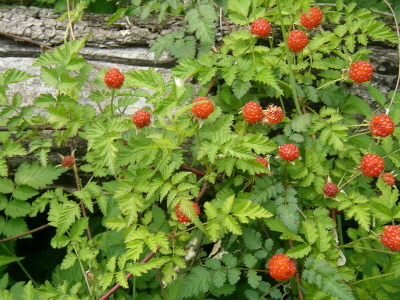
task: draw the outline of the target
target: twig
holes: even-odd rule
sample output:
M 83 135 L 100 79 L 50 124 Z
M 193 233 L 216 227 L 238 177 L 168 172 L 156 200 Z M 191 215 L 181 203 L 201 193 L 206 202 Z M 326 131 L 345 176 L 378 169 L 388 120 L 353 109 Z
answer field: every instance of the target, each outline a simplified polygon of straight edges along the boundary
M 181 165 L 180 168 L 182 170 L 188 171 L 194 173 L 194 174 L 203 176 L 207 174 L 206 173 L 202 171 L 198 170 L 194 168 L 189 167 L 184 165 Z
M 121 287 L 121 286 L 118 282 L 114 287 L 109 290 L 106 294 L 99 299 L 100 300 L 105 300 L 109 298 L 113 293 Z M 151 252 L 139 263 L 142 264 L 147 262 L 151 259 L 160 248 L 160 246 L 157 246 L 156 251 L 156 252 Z M 127 279 L 131 278 L 133 275 L 132 273 L 128 273 L 125 277 Z
M 192 259 L 190 266 L 190 268 L 192 268 L 197 257 L 201 249 L 201 246 L 204 239 L 205 235 L 203 232 L 198 243 L 198 246 L 195 253 L 194 257 Z
M 5 242 L 14 240 L 19 238 L 41 230 L 46 228 L 50 226 L 49 224 L 46 224 L 39 227 L 24 233 L 11 237 L 0 240 L 0 243 L 4 243 Z
M 49 50 L 53 50 L 53 48 L 44 44 L 43 44 L 39 42 L 33 41 L 33 40 L 21 37 L 11 34 L 0 31 L 0 34 L 11 38 L 23 41 L 40 46 L 40 47 L 45 48 Z
M 209 181 L 206 181 L 199 193 L 196 199 L 195 198 L 195 203 L 198 203 L 204 194 L 209 184 Z

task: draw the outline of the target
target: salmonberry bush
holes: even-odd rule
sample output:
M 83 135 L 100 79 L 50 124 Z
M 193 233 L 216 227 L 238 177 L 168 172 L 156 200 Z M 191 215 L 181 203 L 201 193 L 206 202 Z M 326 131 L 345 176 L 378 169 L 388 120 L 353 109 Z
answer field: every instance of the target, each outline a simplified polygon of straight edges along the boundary
M 42 94 L 29 106 L 20 94 L 7 91 L 11 85 L 23 85 L 33 74 L 12 68 L 0 75 L 1 132 L 0 171 L 0 232 L 2 236 L 0 299 L 123 299 L 148 300 L 169 299 L 397 299 L 400 292 L 400 210 L 396 177 L 400 162 L 400 95 L 394 91 L 384 94 L 371 84 L 374 70 L 369 58 L 371 42 L 383 42 L 392 47 L 398 47 L 398 35 L 376 13 L 337 1 L 334 5 L 310 5 L 310 1 L 276 0 L 231 0 L 225 1 L 136 1 L 111 16 L 110 23 L 124 15 L 158 13 L 161 20 L 170 13 L 185 14 L 188 26 L 157 39 L 150 49 L 157 61 L 165 50 L 178 60 L 168 77 L 151 68 L 122 72 L 116 68 L 97 70 L 78 53 L 85 45 L 85 39 L 69 41 L 53 50 L 45 51 L 32 65 L 40 68 L 40 79 L 55 92 Z M 50 277 L 40 280 L 28 271 L 26 281 L 15 280 L 7 267 L 11 263 L 24 270 L 24 259 L 16 254 L 19 237 L 34 241 L 39 232 L 28 235 L 30 220 L 46 215 L 46 225 L 55 229 L 47 251 L 63 251 Z M 67 148 L 78 140 L 86 148 L 85 154 L 75 151 L 60 156 L 58 165 L 50 163 L 49 156 L 54 146 Z M 68 173 L 77 184 L 73 191 L 57 187 L 55 182 Z M 363 99 L 348 91 L 355 85 L 365 88 L 371 97 Z M 91 87 L 87 103 L 80 102 L 84 87 Z M 16 170 L 8 166 L 11 159 L 24 160 Z M 219 28 L 227 24 L 231 27 L 221 37 Z M 146 103 L 141 109 L 127 115 L 139 103 Z

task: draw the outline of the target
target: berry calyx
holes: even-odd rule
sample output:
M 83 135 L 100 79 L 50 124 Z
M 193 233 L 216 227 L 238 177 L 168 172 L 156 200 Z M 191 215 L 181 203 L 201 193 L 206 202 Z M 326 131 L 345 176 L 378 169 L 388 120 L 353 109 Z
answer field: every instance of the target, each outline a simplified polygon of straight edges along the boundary
M 123 74 L 116 68 L 110 68 L 106 73 L 104 79 L 105 84 L 110 88 L 119 88 L 123 83 L 125 78 Z
M 306 47 L 308 43 L 308 38 L 306 34 L 302 31 L 298 30 L 294 30 L 290 32 L 288 38 L 288 46 L 290 49 L 291 50 L 295 52 L 299 52 L 300 51 Z
M 384 227 L 384 232 L 381 238 L 381 241 L 383 245 L 395 251 L 400 251 L 400 226 L 398 225 L 389 225 Z
M 324 186 L 324 195 L 329 198 L 335 197 L 339 190 L 337 185 L 335 183 L 329 182 L 331 183 L 326 183 Z
M 266 19 L 260 18 L 254 21 L 251 26 L 251 32 L 256 35 L 262 37 L 267 36 L 271 31 L 271 26 L 269 22 Z
M 361 161 L 361 165 L 360 165 L 362 173 L 368 177 L 377 177 L 383 172 L 384 168 L 384 161 L 379 155 L 373 154 L 366 154 L 362 159 Z
M 349 77 L 354 81 L 358 83 L 366 82 L 370 80 L 373 74 L 373 68 L 372 64 L 366 61 L 361 60 L 356 62 L 355 62 L 350 65 L 349 73 Z
M 198 97 L 192 102 L 195 103 L 201 101 L 209 100 L 208 101 L 208 102 L 197 104 L 191 107 L 191 110 L 193 114 L 200 118 L 207 118 L 214 110 L 214 105 L 210 100 L 209 98 L 205 97 Z
M 71 167 L 73 165 L 74 161 L 74 157 L 70 156 L 66 156 L 62 158 L 62 160 L 61 165 L 67 168 Z
M 264 165 L 267 170 L 269 169 L 269 164 L 268 160 L 263 157 L 259 156 L 256 157 L 256 161 L 257 161 Z M 267 173 L 258 173 L 255 175 L 260 175 L 265 174 Z
M 149 112 L 144 110 L 139 110 L 135 112 L 131 119 L 134 124 L 137 126 L 135 127 L 141 128 L 150 124 L 150 120 L 151 116 Z
M 285 144 L 281 146 L 280 145 L 278 152 L 278 153 L 282 159 L 289 161 L 293 161 L 294 159 L 298 158 L 300 151 L 299 153 L 299 149 L 296 145 L 292 144 Z
M 175 210 L 176 215 L 178 219 L 178 222 L 183 224 L 190 223 L 191 221 L 187 216 L 180 211 L 180 203 L 179 201 L 176 205 Z M 198 205 L 196 203 L 192 202 L 192 204 L 195 214 L 198 215 L 200 214 L 200 209 Z
M 388 185 L 394 185 L 396 180 L 394 175 L 391 173 L 383 173 L 382 176 L 383 181 Z
M 384 114 L 380 114 L 373 117 L 370 123 L 370 129 L 373 135 L 376 136 L 385 137 L 393 133 L 395 126 L 393 121 L 388 115 Z
M 263 117 L 263 110 L 261 106 L 255 102 L 253 101 L 249 101 L 251 102 L 246 103 L 242 110 L 243 117 L 244 117 L 247 122 L 251 123 L 255 123 L 261 121 Z
M 273 255 L 271 259 L 267 262 L 269 273 L 272 278 L 283 281 L 283 280 L 287 280 L 293 276 L 296 272 L 296 267 L 294 263 L 287 255 L 283 254 L 275 254 L 277 255 Z
M 311 7 L 308 14 L 305 12 L 303 12 L 300 18 L 300 22 L 302 26 L 308 29 L 311 29 L 315 27 L 319 24 L 322 19 L 323 15 L 322 11 L 319 8 L 315 7 Z
M 267 109 L 263 111 L 264 113 L 265 119 L 265 123 L 271 124 L 271 125 L 280 123 L 282 120 L 284 116 L 284 115 L 283 111 L 281 107 L 270 104 L 267 108 Z

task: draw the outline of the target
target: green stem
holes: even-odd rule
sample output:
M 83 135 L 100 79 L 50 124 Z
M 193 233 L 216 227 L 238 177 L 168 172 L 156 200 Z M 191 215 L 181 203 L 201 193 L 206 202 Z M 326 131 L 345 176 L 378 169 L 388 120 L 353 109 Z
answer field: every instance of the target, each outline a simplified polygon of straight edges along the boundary
M 71 243 L 73 247 L 75 253 L 77 257 L 78 261 L 79 262 L 82 273 L 85 280 L 86 285 L 92 299 L 93 299 L 93 296 L 92 291 L 89 284 L 83 265 L 78 255 L 78 253 L 76 249 L 74 244 L 72 243 Z
M 278 15 L 280 22 L 282 33 L 284 39 L 285 45 L 286 56 L 288 64 L 289 73 L 290 79 L 290 83 L 294 100 L 294 101 L 296 108 L 297 114 L 299 115 L 303 114 L 301 112 L 300 105 L 298 100 L 297 93 L 295 85 L 295 79 L 294 74 L 292 68 L 292 64 L 293 62 L 291 54 L 288 46 L 287 33 L 283 23 L 283 19 L 282 15 L 281 6 L 280 0 L 277 1 Z
M 19 266 L 23 272 L 33 284 L 35 287 L 39 287 L 39 286 L 32 277 L 29 273 L 24 267 L 22 263 L 20 261 L 16 261 L 16 262 Z M 11 256 L 15 256 L 14 252 L 13 254 L 2 242 L 2 246 Z
M 350 285 L 353 285 L 358 284 L 358 283 L 373 279 L 389 276 L 397 274 L 393 272 L 393 273 L 384 274 L 376 276 L 363 279 L 355 282 Z
M 114 105 L 113 105 L 115 93 L 115 89 L 113 88 L 111 88 L 111 104 L 110 102 L 111 108 L 111 115 L 115 114 L 114 113 L 114 108 L 113 110 Z

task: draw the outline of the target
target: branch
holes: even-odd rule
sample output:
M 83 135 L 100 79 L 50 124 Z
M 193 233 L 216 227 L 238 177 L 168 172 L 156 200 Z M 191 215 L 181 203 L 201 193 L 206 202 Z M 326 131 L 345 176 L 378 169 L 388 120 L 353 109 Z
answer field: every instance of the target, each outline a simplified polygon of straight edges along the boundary
M 37 228 L 21 234 L 13 237 L 7 238 L 0 240 L 0 243 L 4 243 L 5 242 L 14 240 L 19 238 L 30 234 L 41 230 L 46 228 L 50 226 L 48 223 Z
M 109 290 L 106 294 L 99 299 L 100 300 L 105 300 L 109 298 L 113 293 L 121 287 L 121 286 L 118 282 L 114 287 Z M 155 252 L 151 252 L 139 263 L 142 264 L 148 262 L 155 254 Z M 128 273 L 125 277 L 127 279 L 131 278 L 133 275 L 132 273 Z M 160 248 L 160 246 L 157 246 L 156 250 L 157 252 Z

